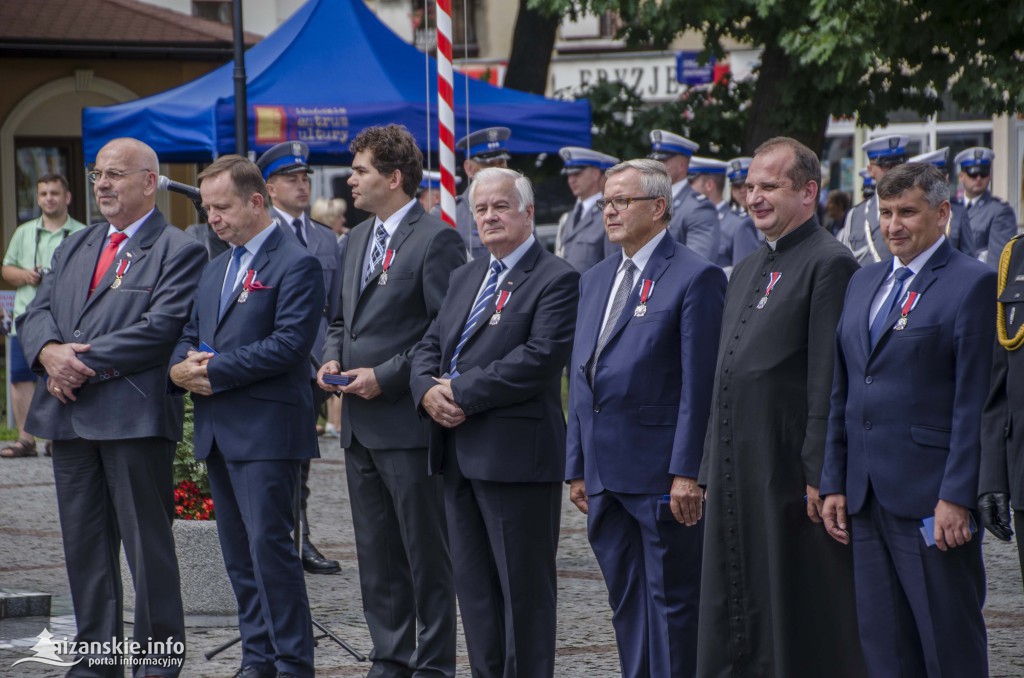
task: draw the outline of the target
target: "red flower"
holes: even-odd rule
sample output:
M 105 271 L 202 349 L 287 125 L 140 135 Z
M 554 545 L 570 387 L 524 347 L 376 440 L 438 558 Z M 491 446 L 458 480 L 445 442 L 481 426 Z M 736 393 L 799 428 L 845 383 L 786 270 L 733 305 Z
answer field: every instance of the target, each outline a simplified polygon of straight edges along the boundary
M 178 518 L 189 520 L 208 520 L 213 518 L 213 502 L 212 498 L 203 494 L 194 482 L 187 480 L 182 480 L 174 490 L 175 512 Z

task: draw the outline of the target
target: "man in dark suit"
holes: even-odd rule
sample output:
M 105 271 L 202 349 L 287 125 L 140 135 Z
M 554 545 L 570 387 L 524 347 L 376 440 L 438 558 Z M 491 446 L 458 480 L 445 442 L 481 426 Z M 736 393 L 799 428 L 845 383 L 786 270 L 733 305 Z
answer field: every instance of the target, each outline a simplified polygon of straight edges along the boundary
M 666 212 L 672 215 L 667 230 L 676 240 L 710 261 L 715 261 L 718 255 L 721 237 L 719 220 L 714 205 L 702 194 L 694 190 L 688 179 L 691 157 L 701 147 L 697 143 L 679 135 L 663 130 L 654 130 L 650 132 L 651 151 L 648 157 L 663 162 L 671 179 L 672 201 Z
M 603 218 L 596 206 L 597 201 L 601 198 L 605 180 L 604 171 L 619 162 L 617 158 L 585 148 L 573 147 L 564 147 L 559 152 L 564 162 L 562 174 L 566 175 L 569 186 L 576 199 L 573 209 L 565 214 L 559 226 L 555 253 L 563 258 L 582 274 L 617 250 L 608 239 L 604 229 Z
M 318 377 L 322 389 L 346 393 L 339 444 L 344 448 L 364 610 L 373 644 L 371 676 L 455 675 L 455 601 L 440 479 L 427 473 L 427 424 L 419 419 L 409 388 L 411 348 L 421 339 L 444 300 L 451 272 L 465 262 L 465 245 L 456 231 L 425 212 L 414 197 L 422 177 L 422 155 L 404 126 L 368 127 L 349 145 L 354 158 L 350 183 L 356 207 L 375 215 L 351 231 L 344 256 L 340 308 L 329 329 L 324 358 Z M 325 384 L 323 376 L 340 374 L 352 379 L 346 387 Z
M 327 326 L 336 313 L 339 302 L 341 253 L 337 238 L 328 226 L 313 220 L 307 214 L 310 204 L 310 175 L 313 171 L 308 164 L 309 148 L 304 142 L 292 141 L 275 145 L 266 151 L 256 162 L 266 182 L 267 191 L 272 203 L 271 216 L 288 236 L 293 238 L 317 258 L 322 267 L 326 299 L 311 357 L 310 380 L 313 408 L 310 413 L 310 425 L 315 428 L 323 401 L 328 395 L 316 385 L 316 372 L 322 361 Z M 311 464 L 308 458 L 320 456 L 318 448 L 302 462 L 300 500 L 301 552 L 304 570 L 317 574 L 335 574 L 341 571 L 340 562 L 324 557 L 310 540 L 310 528 L 307 518 L 307 506 L 310 495 L 308 481 Z
M 958 153 L 953 162 L 959 169 L 959 180 L 964 189 L 963 201 L 974 235 L 974 242 L 979 258 L 988 263 L 993 269 L 997 267 L 1000 255 L 1008 242 L 1018 233 L 1017 222 L 1013 208 L 1001 198 L 993 196 L 990 190 L 992 165 L 995 157 L 994 150 L 984 147 L 972 147 Z
M 622 247 L 622 256 L 607 259 L 584 275 L 571 364 L 566 474 L 572 502 L 588 517 L 588 535 L 608 587 L 622 676 L 695 676 L 697 622 L 702 550 L 702 493 L 697 484 L 714 378 L 713 356 L 717 350 L 726 280 L 724 272 L 668 235 L 672 181 L 660 162 L 645 159 L 625 161 L 608 170 L 603 200 L 599 202 L 610 241 Z
M 424 339 L 415 347 L 411 380 L 413 398 L 432 420 L 429 453 L 430 472 L 444 475 L 445 503 L 457 592 L 474 677 L 552 676 L 554 671 L 556 605 L 555 555 L 558 539 L 564 457 L 565 426 L 561 406 L 561 374 L 569 356 L 576 314 L 579 275 L 570 265 L 545 251 L 532 233 L 534 208 L 532 187 L 525 177 L 509 169 L 492 168 L 479 171 L 469 192 L 482 241 L 490 253 L 453 272 L 450 291 Z
M 988 670 L 985 626 L 981 611 L 986 591 L 980 539 L 972 539 L 979 475 L 981 413 L 987 395 L 994 334 L 995 275 L 990 268 L 952 249 L 943 232 L 949 216 L 949 190 L 942 173 L 928 163 L 908 163 L 889 171 L 877 184 L 881 230 L 894 260 L 863 268 L 852 276 L 836 336 L 835 373 L 820 491 L 825 498 L 822 513 L 826 531 L 841 544 L 852 544 L 860 640 L 870 675 L 986 676 Z
M 199 174 L 200 189 L 212 229 L 233 247 L 206 266 L 190 318 L 175 349 L 169 374 L 175 385 L 192 393 L 195 410 L 195 457 L 206 460 L 225 562 L 238 603 L 239 629 L 242 639 L 242 677 L 253 678 L 293 676 L 307 678 L 314 676 L 312 627 L 302 565 L 291 537 L 301 461 L 316 453 L 315 433 L 306 414 L 312 405 L 308 379 L 308 356 L 314 342 L 324 301 L 321 266 L 305 249 L 277 229 L 268 212 L 268 198 L 260 170 L 252 162 L 235 154 L 221 157 Z
M 172 463 L 176 441 L 182 437 L 182 401 L 166 395 L 166 367 L 177 335 L 181 333 L 206 256 L 202 246 L 165 221 L 155 204 L 158 158 L 149 145 L 124 137 L 110 142 L 99 151 L 94 169 L 89 175 L 100 210 L 107 221 L 69 236 L 59 248 L 33 302 L 19 320 L 18 330 L 27 360 L 36 372 L 47 375 L 46 389 L 36 389 L 25 427 L 31 434 L 53 440 L 53 466 L 69 580 L 80 642 L 107 642 L 122 635 L 122 600 L 117 555 L 122 541 L 136 583 L 135 640 L 146 646 L 147 637 L 185 642 L 178 573 L 171 528 L 173 512 Z M 69 675 L 121 676 L 123 667 L 82 662 L 70 670 Z M 178 675 L 178 667 L 139 667 L 134 675 Z

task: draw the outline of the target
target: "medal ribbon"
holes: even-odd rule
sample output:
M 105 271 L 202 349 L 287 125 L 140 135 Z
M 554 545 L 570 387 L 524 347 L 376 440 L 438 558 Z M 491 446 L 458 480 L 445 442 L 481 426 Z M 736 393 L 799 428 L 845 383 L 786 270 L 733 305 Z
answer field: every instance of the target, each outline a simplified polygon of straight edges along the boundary
M 255 280 L 256 273 L 255 269 L 249 269 L 246 274 L 243 284 L 243 290 L 247 292 L 252 289 L 252 285 L 254 278 Z
M 771 272 L 769 275 L 770 279 L 763 295 L 766 299 L 770 294 L 774 287 L 779 281 L 781 278 L 781 272 Z
M 911 310 L 915 307 L 920 295 L 916 292 L 912 291 L 908 293 L 908 297 L 901 310 L 901 317 L 906 318 Z
M 640 294 L 640 304 L 646 304 L 652 294 L 654 285 L 654 281 L 650 279 L 643 279 Z
M 385 254 L 382 264 L 382 272 L 387 272 L 389 269 L 393 260 L 395 253 L 395 249 L 388 249 Z
M 501 313 L 508 300 L 510 296 L 510 291 L 506 290 L 502 290 L 499 294 L 496 304 L 495 313 Z
M 122 259 L 119 263 L 118 267 L 116 271 L 116 278 L 120 280 L 127 271 L 131 263 L 131 261 L 127 259 Z

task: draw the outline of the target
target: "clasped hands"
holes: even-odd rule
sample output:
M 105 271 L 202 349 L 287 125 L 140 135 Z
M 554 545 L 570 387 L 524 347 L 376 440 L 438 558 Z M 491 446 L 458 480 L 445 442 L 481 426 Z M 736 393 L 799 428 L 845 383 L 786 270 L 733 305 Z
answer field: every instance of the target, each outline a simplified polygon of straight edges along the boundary
M 45 345 L 37 357 L 47 374 L 47 391 L 65 405 L 69 401 L 78 400 L 73 391 L 97 373 L 90 368 L 78 358 L 78 354 L 88 352 L 92 346 L 88 344 L 69 343 L 65 344 L 53 342 Z
M 333 394 L 351 394 L 370 401 L 383 393 L 373 368 L 366 367 L 360 368 L 355 368 L 342 372 L 338 361 L 331 360 L 322 365 L 317 374 L 317 384 L 323 390 Z M 346 386 L 327 384 L 323 379 L 325 374 L 349 376 L 351 380 Z
M 429 389 L 424 395 L 420 403 L 423 408 L 433 420 L 443 427 L 448 428 L 454 428 L 466 420 L 466 416 L 460 406 L 456 403 L 451 386 L 451 379 L 434 377 L 434 381 L 438 384 Z
M 208 372 L 208 361 L 216 355 L 214 353 L 189 350 L 185 359 L 172 367 L 169 376 L 174 384 L 194 394 L 208 396 L 213 394 Z

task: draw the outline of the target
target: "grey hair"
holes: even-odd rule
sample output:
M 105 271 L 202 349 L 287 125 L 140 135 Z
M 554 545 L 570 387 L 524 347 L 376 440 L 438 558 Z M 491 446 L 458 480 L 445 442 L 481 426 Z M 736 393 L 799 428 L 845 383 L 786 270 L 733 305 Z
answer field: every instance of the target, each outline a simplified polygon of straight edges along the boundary
M 468 196 L 471 213 L 473 209 L 474 196 L 476 187 L 483 183 L 490 183 L 505 180 L 513 180 L 520 213 L 525 212 L 527 208 L 534 205 L 534 194 L 532 185 L 529 179 L 517 171 L 499 167 L 488 167 L 477 172 L 468 189 Z
M 949 200 L 950 196 L 949 187 L 943 172 L 930 163 L 924 162 L 914 162 L 900 165 L 888 171 L 877 184 L 876 193 L 880 200 L 889 200 L 897 197 L 906 191 L 916 187 L 921 189 L 928 204 L 933 209 L 938 208 L 942 203 Z
M 671 179 L 664 164 L 656 160 L 643 158 L 623 161 L 606 170 L 604 175 L 608 178 L 631 169 L 636 170 L 640 175 L 640 187 L 644 195 L 664 199 L 665 203 L 665 213 L 662 219 L 667 222 L 671 217 L 672 195 L 672 184 Z

